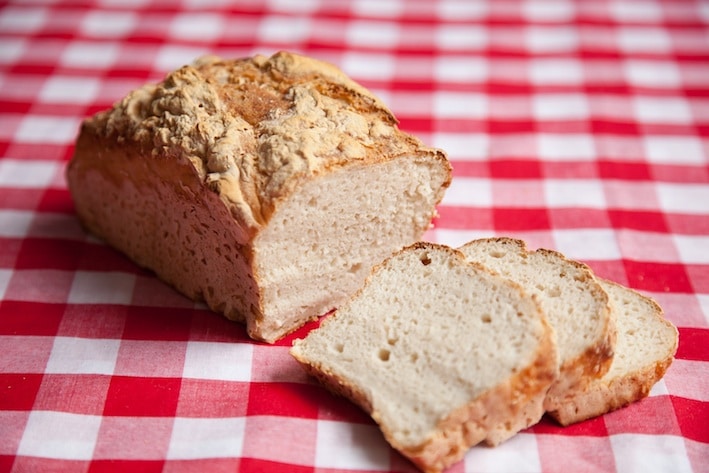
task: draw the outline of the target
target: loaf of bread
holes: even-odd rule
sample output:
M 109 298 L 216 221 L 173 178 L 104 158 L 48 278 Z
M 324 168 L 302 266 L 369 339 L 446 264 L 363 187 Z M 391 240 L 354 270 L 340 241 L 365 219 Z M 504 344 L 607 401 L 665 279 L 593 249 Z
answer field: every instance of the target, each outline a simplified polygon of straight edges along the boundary
M 546 249 L 529 251 L 522 240 L 502 237 L 474 240 L 464 245 L 460 249 L 469 261 L 480 263 L 521 285 L 525 290 L 537 297 L 550 323 L 554 327 L 559 350 L 560 376 L 549 391 L 544 403 L 546 411 L 555 417 L 557 411 L 566 400 L 585 390 L 592 381 L 601 377 L 609 370 L 613 358 L 616 330 L 611 314 L 608 296 L 596 279 L 589 267 L 579 262 L 568 259 L 558 252 Z
M 396 250 L 417 241 L 428 228 L 451 177 L 451 167 L 442 151 L 429 148 L 397 127 L 397 120 L 379 100 L 332 65 L 282 51 L 269 58 L 260 56 L 238 60 L 203 59 L 170 73 L 162 82 L 137 89 L 110 109 L 84 121 L 66 175 L 78 216 L 87 229 L 192 299 L 205 301 L 210 308 L 246 325 L 249 336 L 271 343 L 312 319 L 338 306 L 360 287 L 371 267 Z
M 607 373 L 599 379 L 593 379 L 582 391 L 578 391 L 558 407 L 555 417 L 564 426 L 607 413 L 647 397 L 652 387 L 662 378 L 673 361 L 678 345 L 678 332 L 675 326 L 665 319 L 661 307 L 653 300 L 631 289 L 610 281 L 599 279 L 600 284 L 610 296 L 611 310 L 618 332 L 613 361 Z
M 291 353 L 308 371 L 332 390 L 349 398 L 367 411 L 378 424 L 388 442 L 425 472 L 438 472 L 462 458 L 471 446 L 487 440 L 504 423 L 520 425 L 519 415 L 530 415 L 529 405 L 536 405 L 536 422 L 544 412 L 542 404 L 546 391 L 558 375 L 558 361 L 553 332 L 536 301 L 516 284 L 479 265 L 467 263 L 461 253 L 451 248 L 430 243 L 417 243 L 398 252 L 375 268 L 361 290 L 305 337 L 294 342 Z

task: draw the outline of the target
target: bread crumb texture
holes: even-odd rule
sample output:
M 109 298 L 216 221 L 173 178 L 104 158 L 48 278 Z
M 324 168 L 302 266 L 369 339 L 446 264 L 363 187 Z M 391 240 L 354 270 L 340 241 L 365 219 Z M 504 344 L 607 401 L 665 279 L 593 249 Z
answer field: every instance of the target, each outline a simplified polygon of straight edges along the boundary
M 302 179 L 319 174 L 333 167 L 358 160 L 380 159 L 418 150 L 422 145 L 417 139 L 399 131 L 395 117 L 381 102 L 335 67 L 317 60 L 284 52 L 268 58 L 261 56 L 229 61 L 214 57 L 202 58 L 171 73 L 160 83 L 146 85 L 132 92 L 110 110 L 93 118 L 91 126 L 113 139 L 140 143 L 151 154 L 187 156 L 199 175 L 230 204 L 238 220 L 245 223 L 252 233 L 266 222 L 278 200 L 292 192 Z

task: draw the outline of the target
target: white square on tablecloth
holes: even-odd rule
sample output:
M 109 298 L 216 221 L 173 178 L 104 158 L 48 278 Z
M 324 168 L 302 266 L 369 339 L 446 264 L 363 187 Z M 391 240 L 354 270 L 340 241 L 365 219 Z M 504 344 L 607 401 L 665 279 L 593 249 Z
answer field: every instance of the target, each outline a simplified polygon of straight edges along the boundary
M 172 45 L 168 44 L 160 48 L 155 58 L 155 67 L 160 71 L 172 71 L 187 64 L 191 64 L 194 60 L 208 53 L 208 48 L 201 47 L 183 46 Z
M 662 17 L 662 12 L 660 3 L 655 1 L 614 1 L 610 3 L 610 12 L 612 17 L 622 23 L 645 22 L 654 22 L 661 21 Z
M 348 44 L 355 46 L 394 47 L 399 43 L 400 37 L 400 33 L 399 28 L 396 23 L 380 21 L 355 20 L 347 24 L 346 37 Z
M 183 377 L 188 378 L 225 380 L 230 381 L 250 381 L 253 355 L 253 346 L 249 344 L 189 341 L 186 348 Z
M 448 156 L 452 160 L 467 161 L 480 161 L 487 158 L 489 150 L 489 135 L 481 133 L 451 133 L 442 132 L 438 133 L 434 133 L 432 139 L 432 146 L 445 150 Z
M 439 26 L 435 32 L 435 45 L 443 49 L 463 50 L 484 48 L 487 45 L 489 40 L 487 31 L 484 28 L 472 25 L 443 24 Z
M 80 119 L 76 117 L 50 116 L 27 115 L 20 123 L 14 137 L 17 143 L 46 144 L 68 144 L 73 142 L 78 132 Z
M 636 96 L 633 100 L 633 109 L 635 117 L 639 122 L 646 123 L 675 124 L 692 124 L 692 111 L 687 100 L 679 97 L 662 97 Z
M 688 460 L 688 456 L 683 438 L 678 436 L 662 435 L 627 434 L 618 434 L 610 437 L 610 441 L 616 465 L 617 471 L 626 473 L 645 473 L 649 471 L 671 471 L 675 473 L 691 473 L 693 470 Z
M 25 50 L 26 44 L 24 39 L 14 38 L 3 38 L 2 46 L 0 49 L 0 64 L 11 64 L 16 62 L 23 54 Z
M 127 305 L 132 302 L 133 290 L 135 283 L 136 275 L 120 272 L 76 271 L 69 294 L 68 302 L 74 304 L 123 304 Z
M 649 162 L 658 164 L 691 165 L 699 165 L 706 164 L 709 160 L 709 156 L 706 155 L 703 142 L 697 137 L 692 136 L 657 135 L 644 136 L 645 153 Z
M 315 466 L 323 468 L 339 468 L 369 470 L 389 470 L 390 448 L 376 426 L 324 420 L 319 420 L 317 426 L 317 440 Z
M 60 62 L 64 66 L 68 67 L 89 68 L 93 69 L 98 68 L 106 68 L 112 66 L 115 62 L 119 52 L 119 46 L 113 43 L 76 41 L 69 44 L 61 55 Z
M 433 101 L 433 112 L 434 118 L 449 118 L 478 119 L 486 117 L 488 108 L 488 100 L 485 94 L 479 93 L 449 92 L 434 92 Z
M 488 6 L 487 2 L 468 2 L 457 0 L 439 0 L 436 5 L 438 16 L 443 19 L 459 21 L 465 19 L 478 19 L 484 16 L 488 10 Z
M 48 411 L 31 411 L 17 453 L 19 455 L 72 460 L 91 460 L 101 422 L 100 416 Z
M 9 282 L 12 276 L 12 270 L 8 269 L 0 269 L 0 301 L 4 298 L 6 290 L 9 284 Z
M 446 81 L 452 81 L 471 82 L 482 81 L 487 77 L 488 71 L 488 65 L 486 59 L 481 57 L 461 56 L 446 55 L 434 58 L 434 65 L 433 74 L 436 79 Z
M 537 442 L 535 435 L 522 432 L 495 448 L 489 448 L 478 446 L 469 450 L 464 458 L 465 466 L 465 471 L 472 471 L 479 473 L 542 471 Z
M 578 45 L 579 40 L 577 30 L 571 27 L 553 25 L 555 26 L 532 26 L 526 29 L 526 34 L 525 45 L 535 52 L 548 52 L 571 51 L 575 49 Z
M 623 26 L 618 29 L 618 45 L 621 50 L 636 53 L 651 53 L 656 54 L 670 51 L 672 44 L 667 32 L 664 28 L 652 27 Z
M 376 0 L 355 0 L 352 4 L 352 12 L 358 16 L 389 17 L 395 17 L 401 14 L 404 10 L 405 6 L 403 0 L 390 0 L 386 1 Z
M 210 41 L 220 37 L 224 28 L 224 17 L 216 13 L 200 13 L 190 12 L 175 15 L 170 27 L 169 34 L 176 39 L 185 40 Z
M 348 75 L 357 80 L 388 80 L 392 78 L 396 69 L 396 56 L 384 53 L 369 53 L 348 51 L 343 54 L 341 65 L 342 70 Z
M 302 17 L 296 17 L 277 15 L 267 15 L 260 21 L 258 29 L 258 37 L 269 43 L 292 42 L 296 43 L 307 39 L 312 29 L 312 25 L 310 19 Z
M 45 371 L 46 373 L 67 374 L 99 374 L 112 375 L 114 371 L 120 345 L 120 340 L 110 339 L 91 339 L 59 336 L 54 339 L 52 350 Z
M 443 205 L 460 206 L 489 207 L 493 205 L 492 185 L 489 179 L 472 178 L 460 176 L 453 179 L 450 186 L 446 192 L 442 202 Z
M 709 188 L 703 184 L 675 183 L 657 183 L 657 193 L 661 208 L 665 212 L 669 212 L 695 214 L 705 214 L 709 213 Z
M 685 235 L 675 234 L 673 237 L 675 245 L 677 248 L 681 262 L 690 265 L 709 265 L 709 236 L 695 235 Z M 709 210 L 709 201 L 706 208 Z
M 57 171 L 62 164 L 56 161 L 42 160 L 18 160 L 7 158 L 0 160 L 0 187 L 17 188 L 45 188 L 51 183 Z
M 270 9 L 277 11 L 284 11 L 294 13 L 299 13 L 304 14 L 313 12 L 321 6 L 321 0 L 300 0 L 295 2 L 291 0 L 267 0 L 267 3 Z M 212 0 L 215 1 L 221 1 L 223 5 L 228 6 L 232 5 L 232 0 Z M 199 8 L 203 8 L 203 0 L 193 0 Z
M 184 460 L 206 458 L 239 458 L 242 453 L 245 428 L 245 419 L 240 417 L 234 418 L 183 418 L 179 417 L 174 420 L 174 424 L 167 454 L 167 459 L 174 460 Z
M 583 94 L 563 93 L 546 93 L 542 94 L 537 94 L 532 96 L 532 103 L 534 118 L 541 120 L 586 120 L 589 116 L 589 106 L 587 98 Z
M 543 160 L 562 161 L 587 161 L 592 160 L 595 156 L 595 149 L 593 140 L 590 135 L 582 134 L 562 134 L 540 133 L 538 136 L 538 151 L 539 155 Z
M 543 182 L 545 199 L 546 205 L 552 208 L 571 208 L 578 207 L 602 209 L 606 207 L 606 201 L 603 186 L 601 180 L 579 179 L 549 179 Z
M 0 31 L 7 33 L 18 33 L 30 35 L 34 33 L 46 24 L 47 16 L 46 8 L 30 8 L 24 6 L 22 7 L 5 7 L 0 13 Z
M 580 85 L 583 81 L 583 69 L 579 60 L 558 58 L 539 58 L 530 60 L 529 67 L 529 78 L 533 83 L 543 85 Z
M 624 258 L 637 261 L 648 261 L 668 263 L 676 263 L 678 260 L 678 253 L 671 236 L 663 233 L 650 232 L 627 229 L 617 230 L 617 240 L 622 252 Z
M 4 210 L 0 210 L 0 237 L 21 238 L 28 235 L 28 231 L 32 223 L 34 216 L 33 212 L 18 210 Z
M 565 1 L 561 2 L 557 1 L 553 2 L 534 0 L 528 0 L 523 3 L 523 13 L 526 19 L 533 21 L 563 22 L 572 19 L 575 13 L 574 3 L 570 1 Z
M 554 242 L 554 248 L 562 253 L 569 258 L 583 261 L 600 260 L 616 260 L 621 258 L 621 253 L 616 240 L 616 235 L 612 230 L 598 229 L 570 229 L 566 230 L 556 230 L 553 232 Z
M 74 77 L 54 75 L 49 78 L 39 92 L 38 97 L 39 101 L 47 103 L 85 104 L 94 102 L 100 87 L 99 79 L 87 77 Z
M 135 13 L 127 11 L 98 11 L 94 10 L 88 12 L 83 19 L 80 26 L 82 33 L 88 36 L 103 38 L 120 38 L 130 33 L 137 23 L 139 19 Z
M 627 79 L 632 85 L 650 87 L 675 88 L 682 86 L 681 76 L 676 64 L 672 62 L 663 60 L 637 59 L 631 59 L 624 62 L 624 68 Z

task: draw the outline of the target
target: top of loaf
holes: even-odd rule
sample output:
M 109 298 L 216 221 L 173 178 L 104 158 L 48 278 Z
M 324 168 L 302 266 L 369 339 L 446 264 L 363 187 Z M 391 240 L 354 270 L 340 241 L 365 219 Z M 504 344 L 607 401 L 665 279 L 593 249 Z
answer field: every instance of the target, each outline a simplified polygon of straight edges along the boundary
M 220 195 L 248 234 L 253 234 L 268 220 L 279 200 L 293 191 L 301 180 L 355 161 L 366 163 L 408 154 L 442 155 L 441 151 L 426 148 L 415 138 L 400 131 L 394 116 L 378 99 L 334 66 L 317 60 L 281 51 L 268 58 L 263 56 L 234 60 L 223 60 L 217 57 L 205 57 L 168 74 L 161 83 L 146 85 L 132 92 L 110 109 L 87 120 L 85 126 L 120 144 L 135 142 L 147 154 L 187 158 L 199 176 Z

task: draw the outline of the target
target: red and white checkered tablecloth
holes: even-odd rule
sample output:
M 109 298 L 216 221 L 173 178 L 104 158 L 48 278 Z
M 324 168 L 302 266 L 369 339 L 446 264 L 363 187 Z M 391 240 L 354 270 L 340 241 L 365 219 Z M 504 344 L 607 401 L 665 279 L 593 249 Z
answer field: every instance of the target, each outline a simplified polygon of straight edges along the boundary
M 334 62 L 390 105 L 404 129 L 449 153 L 455 177 L 427 239 L 455 245 L 479 236 L 510 235 L 587 262 L 598 273 L 656 298 L 681 334 L 676 361 L 644 401 L 607 415 L 563 429 L 547 419 L 497 448 L 474 447 L 450 472 L 709 472 L 709 3 L 701 0 L 468 1 L 458 0 L 272 0 L 268 1 L 182 0 L 18 0 L 0 2 L 0 472 L 160 472 L 414 472 L 414 467 L 388 446 L 370 418 L 345 400 L 332 396 L 304 374 L 287 352 L 294 335 L 272 346 L 248 340 L 243 328 L 192 303 L 80 229 L 63 175 L 81 119 L 109 106 L 132 89 L 206 53 L 236 58 L 287 49 Z

